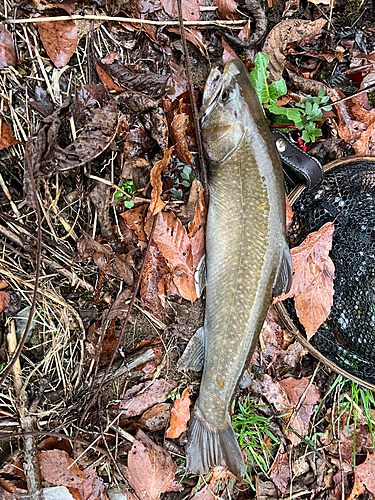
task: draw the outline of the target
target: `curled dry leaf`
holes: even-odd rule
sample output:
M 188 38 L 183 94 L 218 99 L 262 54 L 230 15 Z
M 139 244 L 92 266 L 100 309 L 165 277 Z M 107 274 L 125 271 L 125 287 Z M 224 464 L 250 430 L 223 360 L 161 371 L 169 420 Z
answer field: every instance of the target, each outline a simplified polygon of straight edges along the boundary
M 302 404 L 296 413 L 293 414 L 290 420 L 289 425 L 292 429 L 296 430 L 303 438 L 308 434 L 310 421 L 314 407 L 320 398 L 320 393 L 317 387 L 313 383 L 307 390 L 306 394 L 304 395 Z M 292 406 L 297 406 L 310 381 L 306 377 L 299 380 L 290 377 L 279 382 L 284 390 Z M 293 445 L 297 445 L 301 440 L 297 435 L 289 431 L 288 436 Z
M 61 68 L 67 65 L 67 64 L 74 53 L 77 47 L 78 40 L 77 27 L 74 21 L 66 20 L 68 21 L 55 21 L 38 23 L 38 29 L 41 40 L 48 55 L 57 68 Z
M 281 492 L 284 496 L 286 494 L 289 488 L 290 478 L 289 453 L 283 453 L 279 452 L 276 457 L 268 473 L 271 479 L 275 485 Z
M 22 144 L 21 142 L 15 139 L 9 127 L 6 122 L 2 118 L 1 127 L 0 146 L 0 150 L 7 148 L 12 145 L 17 144 Z
M 146 428 L 151 431 L 158 431 L 166 427 L 170 416 L 170 411 L 171 405 L 168 403 L 159 403 L 154 406 L 150 409 L 144 412 L 141 418 L 136 422 L 141 426 Z
M 170 439 L 175 439 L 179 437 L 187 428 L 187 423 L 190 418 L 190 409 L 191 401 L 189 397 L 189 386 L 183 392 L 180 398 L 175 401 L 172 408 L 171 413 L 170 425 L 166 433 L 166 437 Z
M 278 81 L 282 75 L 284 68 L 285 55 L 288 45 L 294 42 L 299 42 L 308 37 L 318 34 L 328 21 L 323 18 L 313 21 L 296 19 L 286 20 L 279 23 L 270 31 L 266 39 L 262 50 L 270 59 L 269 64 L 266 68 L 270 71 L 269 82 Z
M 373 495 L 373 499 L 375 495 L 375 455 L 372 454 L 367 456 L 366 460 L 361 464 L 356 466 L 354 473 L 355 475 L 355 481 L 353 489 L 350 495 L 346 500 L 353 500 L 357 498 L 361 495 L 363 495 L 369 492 Z
M 0 26 L 0 68 L 5 68 L 11 66 L 15 66 L 17 61 L 16 60 L 16 53 L 12 34 L 7 30 L 3 23 Z
M 139 499 L 152 500 L 158 500 L 163 492 L 167 491 L 174 479 L 175 469 L 174 463 L 169 453 L 164 449 L 153 442 L 143 431 L 139 430 L 136 435 L 136 439 L 128 456 L 128 465 L 126 471 L 126 477 Z
M 10 294 L 4 291 L 0 291 L 0 313 L 3 312 L 9 303 L 10 301 Z
M 182 113 L 175 116 L 171 124 L 171 132 L 172 140 L 175 144 L 175 152 L 178 158 L 185 164 L 193 166 L 193 159 L 188 147 L 186 139 L 186 129 L 189 121 L 189 117 L 186 113 Z
M 115 320 L 113 320 L 103 333 L 103 328 L 105 328 L 106 322 L 102 323 L 100 320 L 90 326 L 85 344 L 85 358 L 86 366 L 89 367 L 93 359 L 97 359 L 99 356 L 98 366 L 101 367 L 107 364 L 110 360 L 115 349 L 117 342 L 115 331 Z
M 233 0 L 213 0 L 213 4 L 219 9 L 217 9 L 218 17 L 222 19 L 229 19 L 234 20 L 238 18 L 237 7 L 237 3 Z
M 150 408 L 159 403 L 164 402 L 167 396 L 177 384 L 173 380 L 156 379 L 145 391 L 146 384 L 145 383 L 134 386 L 126 392 L 124 398 L 119 405 L 119 409 L 122 409 L 124 418 L 127 418 L 139 415 Z
M 121 214 L 125 221 L 128 228 L 134 231 L 138 238 L 138 242 L 147 242 L 147 237 L 144 230 L 144 221 L 148 207 L 148 204 L 142 204 Z
M 151 215 L 155 215 L 159 212 L 164 208 L 164 203 L 161 198 L 162 190 L 162 184 L 161 175 L 164 169 L 169 165 L 171 158 L 172 153 L 174 146 L 170 147 L 172 148 L 167 148 L 164 152 L 163 158 L 157 162 L 155 164 L 152 168 L 150 175 L 150 181 L 153 188 L 151 194 L 151 202 L 149 207 L 149 211 Z
M 56 449 L 54 450 L 43 451 L 39 453 L 38 457 L 41 476 L 47 481 L 57 486 L 66 486 L 75 500 L 91 500 L 94 498 L 99 498 L 102 500 L 109 500 L 104 484 L 98 477 L 94 469 L 88 470 L 84 474 L 65 451 Z
M 282 301 L 290 297 L 294 297 L 296 311 L 299 318 L 306 331 L 306 334 L 309 340 L 328 316 L 333 303 L 333 298 L 334 290 L 333 286 L 334 272 L 334 264 L 329 256 L 329 252 L 332 247 L 332 239 L 334 231 L 334 223 L 328 222 L 318 231 L 309 234 L 302 244 L 292 249 L 291 254 L 293 266 L 293 281 L 291 289 L 288 294 L 283 294 L 279 297 L 275 299 L 275 302 Z
M 116 101 L 112 98 L 105 87 L 101 84 L 83 84 L 77 89 L 75 102 L 68 109 L 68 103 L 63 104 L 61 108 L 43 120 L 44 124 L 33 141 L 33 158 L 41 158 L 41 161 L 33 161 L 34 177 L 49 176 L 55 173 L 79 167 L 92 160 L 104 151 L 110 144 L 115 136 L 118 122 Z M 61 127 L 66 126 L 70 131 L 69 116 L 73 117 L 77 135 L 67 147 L 60 147 Z

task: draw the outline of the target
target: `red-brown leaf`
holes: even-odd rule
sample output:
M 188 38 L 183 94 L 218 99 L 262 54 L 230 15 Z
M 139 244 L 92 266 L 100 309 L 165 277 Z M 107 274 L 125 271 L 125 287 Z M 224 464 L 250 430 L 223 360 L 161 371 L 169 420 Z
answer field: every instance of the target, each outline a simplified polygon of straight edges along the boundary
M 285 195 L 286 201 L 286 228 L 287 228 L 292 224 L 293 216 L 293 211 L 290 204 L 289 199 L 287 196 L 288 195 Z
M 144 221 L 148 206 L 147 204 L 143 204 L 127 211 L 121 214 L 125 221 L 128 228 L 134 231 L 137 237 L 139 242 L 147 242 L 147 237 L 144 230 Z
M 157 162 L 155 164 L 152 168 L 150 175 L 150 181 L 153 188 L 151 194 L 151 201 L 149 211 L 151 215 L 155 215 L 163 209 L 165 205 L 161 198 L 162 190 L 163 189 L 161 177 L 162 171 L 169 165 L 171 158 L 172 153 L 174 146 L 165 150 L 163 158 Z
M 222 19 L 229 19 L 233 20 L 237 19 L 238 16 L 237 11 L 237 3 L 233 0 L 213 0 L 213 4 L 218 7 L 217 11 L 218 13 L 218 17 Z
M 115 332 L 115 318 L 106 329 L 103 339 L 103 325 L 101 321 L 98 321 L 90 326 L 87 337 L 87 340 L 85 344 L 85 360 L 87 365 L 90 365 L 91 361 L 99 356 L 98 366 L 101 367 L 107 364 L 111 358 L 117 343 L 117 338 Z M 100 339 L 102 338 L 101 346 L 100 343 Z
M 171 133 L 172 139 L 175 144 L 175 152 L 179 159 L 184 163 L 193 166 L 193 161 L 192 156 L 188 148 L 186 137 L 186 129 L 189 121 L 189 117 L 186 113 L 182 113 L 175 116 L 171 124 Z
M 357 465 L 354 472 L 355 476 L 355 482 L 352 493 L 350 495 L 347 500 L 353 500 L 357 498 L 361 495 L 366 493 L 366 490 L 374 496 L 375 494 L 375 455 L 367 455 L 365 462 L 360 465 Z
M 182 16 L 184 20 L 189 21 L 195 21 L 199 20 L 200 16 L 199 6 L 197 0 L 185 0 L 181 2 L 182 12 Z M 161 0 L 161 4 L 165 11 L 171 18 L 176 19 L 178 18 L 178 13 L 177 2 L 174 0 Z
M 169 486 L 174 481 L 175 468 L 174 463 L 169 453 L 161 447 L 156 444 L 139 429 L 131 450 L 128 455 L 128 466 L 126 471 L 126 475 L 130 485 L 135 491 L 138 498 L 145 500 L 158 500 L 161 493 L 167 491 Z
M 290 250 L 293 264 L 293 283 L 291 289 L 288 294 L 283 294 L 275 300 L 281 301 L 294 296 L 296 312 L 305 329 L 309 340 L 328 316 L 333 303 L 333 298 L 334 290 L 333 286 L 334 272 L 334 264 L 329 256 L 329 252 L 332 247 L 332 239 L 334 231 L 334 224 L 328 221 L 320 230 L 310 234 L 302 244 Z
M 4 120 L 2 120 L 1 127 L 0 146 L 0 150 L 7 148 L 12 145 L 15 144 L 21 144 L 21 142 L 15 139 L 9 127 Z
M 12 35 L 6 28 L 3 24 L 0 27 L 0 68 L 5 68 L 11 66 L 15 66 L 17 61 L 16 60 L 16 55 L 14 43 Z
M 43 23 L 38 23 L 38 31 L 44 47 L 48 55 L 57 68 L 62 68 L 67 64 L 74 53 L 76 49 L 78 41 L 77 27 L 74 21 L 66 20 L 68 21 L 54 21 Z
M 187 423 L 190 418 L 190 412 L 189 408 L 191 403 L 189 396 L 189 386 L 183 392 L 180 398 L 175 401 L 171 413 L 170 425 L 167 430 L 166 437 L 170 439 L 175 439 L 179 437 L 187 428 Z
M 145 384 L 138 384 L 127 391 L 124 398 L 119 405 L 119 408 L 123 410 L 123 414 L 124 418 L 140 415 L 145 411 L 152 407 L 156 404 L 164 402 L 166 397 L 176 385 L 175 381 L 169 380 L 158 379 L 153 382 L 153 384 L 137 396 L 135 395 L 145 387 Z
M 0 313 L 3 312 L 9 303 L 10 301 L 10 296 L 7 292 L 3 291 L 0 291 Z

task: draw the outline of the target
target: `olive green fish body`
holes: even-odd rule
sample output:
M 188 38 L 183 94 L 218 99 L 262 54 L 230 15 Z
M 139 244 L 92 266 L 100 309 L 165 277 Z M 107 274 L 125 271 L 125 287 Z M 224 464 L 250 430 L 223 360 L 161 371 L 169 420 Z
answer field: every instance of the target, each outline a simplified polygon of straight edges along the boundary
M 290 256 L 285 237 L 285 198 L 281 163 L 248 74 L 240 61 L 231 61 L 226 66 L 222 77 L 215 74 L 216 84 L 211 95 L 206 96 L 202 111 L 202 135 L 209 164 L 210 201 L 206 237 L 207 286 L 204 331 L 205 353 L 204 369 L 187 450 L 188 470 L 197 473 L 203 473 L 223 460 L 236 475 L 244 476 L 244 463 L 230 422 L 229 409 L 240 380 L 255 348 L 273 293 L 279 293 L 286 289 L 291 278 Z

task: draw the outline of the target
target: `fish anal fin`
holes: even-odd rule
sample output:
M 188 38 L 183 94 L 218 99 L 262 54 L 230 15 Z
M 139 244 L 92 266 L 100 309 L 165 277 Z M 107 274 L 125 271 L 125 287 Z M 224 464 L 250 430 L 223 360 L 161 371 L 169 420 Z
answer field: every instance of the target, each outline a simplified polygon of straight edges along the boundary
M 291 287 L 292 283 L 292 262 L 290 254 L 289 248 L 285 242 L 285 244 L 282 255 L 277 271 L 273 287 L 273 296 L 276 297 L 280 295 L 284 292 L 288 293 Z
M 198 406 L 196 404 L 194 418 L 190 426 L 189 438 L 187 448 L 187 471 L 193 474 L 203 474 L 208 473 L 210 469 L 224 462 L 230 471 L 240 479 L 244 478 L 245 472 L 244 459 L 233 429 L 230 423 L 230 418 L 228 413 L 227 425 L 222 428 L 217 428 L 208 423 L 204 418 L 201 413 Z
M 185 350 L 179 360 L 177 364 L 177 369 L 180 371 L 185 371 L 189 369 L 194 371 L 198 371 L 202 370 L 204 362 L 204 332 L 203 327 L 198 329 L 190 340 Z

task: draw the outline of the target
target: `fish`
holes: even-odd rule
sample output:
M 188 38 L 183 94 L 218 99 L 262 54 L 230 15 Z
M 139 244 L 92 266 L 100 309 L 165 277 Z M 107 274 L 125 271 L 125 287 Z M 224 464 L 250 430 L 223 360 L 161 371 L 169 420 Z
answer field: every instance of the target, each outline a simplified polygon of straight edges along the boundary
M 202 379 L 190 426 L 186 452 L 188 473 L 205 474 L 213 467 L 224 463 L 232 473 L 242 479 L 245 474 L 244 460 L 231 423 L 230 409 L 240 382 L 246 371 L 255 348 L 272 298 L 290 289 L 292 281 L 292 264 L 286 237 L 285 194 L 281 161 L 249 74 L 240 60 L 227 61 L 222 73 L 216 68 L 211 71 L 205 86 L 200 114 L 202 140 L 208 166 L 209 202 L 206 232 L 206 299 L 204 324 L 196 340 L 200 346 L 190 356 L 192 364 L 204 358 Z

